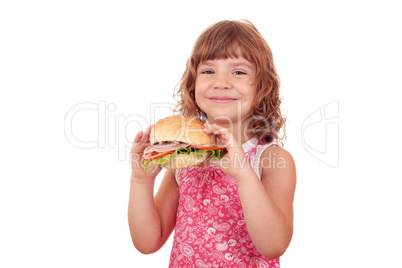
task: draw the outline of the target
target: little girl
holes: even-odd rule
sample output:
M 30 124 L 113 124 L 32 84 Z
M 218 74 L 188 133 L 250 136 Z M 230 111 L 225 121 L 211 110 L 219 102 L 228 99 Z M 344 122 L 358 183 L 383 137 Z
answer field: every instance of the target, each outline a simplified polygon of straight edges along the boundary
M 153 194 L 155 178 L 160 171 L 158 167 L 143 169 L 141 156 L 148 145 L 150 128 L 136 135 L 131 151 L 132 161 L 132 171 L 128 215 L 131 234 L 134 245 L 140 252 L 147 254 L 155 252 L 161 248 L 174 230 L 174 238 L 169 267 L 210 267 L 279 267 L 279 258 L 286 250 L 291 240 L 293 231 L 293 203 L 296 181 L 295 165 L 291 154 L 284 149 L 279 141 L 284 133 L 284 119 L 280 112 L 279 82 L 270 48 L 253 24 L 247 21 L 221 21 L 207 28 L 196 41 L 180 84 L 177 94 L 179 98 L 177 109 L 181 114 L 194 117 L 206 123 L 204 133 L 216 135 L 218 145 L 227 147 L 228 153 L 218 161 L 211 161 L 200 167 L 191 167 L 179 170 L 166 170 L 157 194 Z

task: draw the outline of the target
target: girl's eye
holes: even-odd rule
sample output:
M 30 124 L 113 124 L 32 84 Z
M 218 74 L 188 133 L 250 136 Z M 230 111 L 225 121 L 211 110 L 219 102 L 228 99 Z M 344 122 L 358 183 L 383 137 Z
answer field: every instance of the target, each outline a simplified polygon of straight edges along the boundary
M 247 74 L 245 72 L 241 71 L 235 71 L 234 74 L 239 75 Z
M 201 72 L 203 74 L 213 74 L 213 71 L 211 70 L 206 70 Z

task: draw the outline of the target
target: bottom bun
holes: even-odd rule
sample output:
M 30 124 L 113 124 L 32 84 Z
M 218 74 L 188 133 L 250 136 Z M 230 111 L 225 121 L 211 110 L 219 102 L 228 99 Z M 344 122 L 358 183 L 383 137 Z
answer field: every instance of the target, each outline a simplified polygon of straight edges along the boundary
M 169 161 L 162 164 L 160 166 L 164 168 L 171 169 L 179 169 L 197 165 L 203 162 L 211 153 L 209 152 L 204 152 L 203 157 L 201 158 L 197 158 L 194 152 L 193 152 L 188 155 L 186 154 L 179 154 L 173 157 L 171 157 Z

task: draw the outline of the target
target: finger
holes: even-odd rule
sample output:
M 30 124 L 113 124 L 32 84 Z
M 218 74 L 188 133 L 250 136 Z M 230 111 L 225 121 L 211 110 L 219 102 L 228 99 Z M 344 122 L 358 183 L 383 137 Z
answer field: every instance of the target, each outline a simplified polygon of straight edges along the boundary
M 209 134 L 207 135 L 211 135 L 211 144 L 217 144 L 217 134 L 215 134 L 211 124 L 205 123 L 204 124 L 204 130 L 203 128 L 204 133 Z
M 142 152 L 143 148 L 144 150 L 144 145 L 146 144 L 147 140 L 147 138 L 144 132 L 143 131 L 139 131 L 135 137 L 131 148 L 131 152 L 133 153 L 137 153 Z
M 142 132 L 144 131 L 139 131 L 135 137 L 134 140 L 133 144 L 134 142 L 134 144 L 139 143 L 142 138 L 144 133 Z
M 216 124 L 209 124 L 205 123 L 204 126 L 204 132 L 208 134 L 213 134 L 219 136 L 226 135 L 230 133 L 228 129 L 222 127 Z
M 212 125 L 207 123 L 204 123 L 204 132 L 207 134 L 213 134 L 213 132 Z
M 241 139 L 236 139 L 232 132 L 227 128 L 222 127 L 216 124 L 213 124 L 211 127 L 213 131 L 213 133 L 219 140 L 222 145 L 223 143 L 223 146 L 231 148 L 232 147 L 240 147 L 242 146 L 240 140 Z
M 149 141 L 149 138 L 151 130 L 153 126 L 154 125 L 150 125 L 144 132 L 144 134 L 141 140 L 142 143 L 145 143 Z
M 222 127 L 216 124 L 214 124 L 210 127 L 212 127 L 213 134 L 220 136 L 225 136 L 225 137 L 229 135 L 230 133 L 229 129 Z
M 231 145 L 231 134 L 229 130 L 230 129 L 227 129 L 215 124 L 214 124 L 211 126 L 212 130 L 212 134 L 215 135 L 222 145 L 226 147 Z
M 151 124 L 145 131 L 145 133 L 150 134 L 151 131 L 154 126 L 154 124 Z

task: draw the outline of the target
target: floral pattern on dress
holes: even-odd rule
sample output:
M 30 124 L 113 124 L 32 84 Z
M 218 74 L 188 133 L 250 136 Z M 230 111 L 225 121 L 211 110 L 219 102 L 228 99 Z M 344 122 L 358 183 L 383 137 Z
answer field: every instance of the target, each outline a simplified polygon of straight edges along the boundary
M 244 217 L 237 186 L 234 179 L 215 166 L 211 166 L 207 168 L 189 167 L 181 170 L 179 178 L 180 192 L 179 204 L 177 214 L 174 238 L 169 267 L 174 268 L 194 267 L 199 268 L 235 267 L 246 268 L 252 267 L 265 268 L 279 268 L 279 258 L 271 260 L 263 257 L 258 251 L 251 240 Z M 258 146 L 246 153 L 248 160 L 252 161 Z

